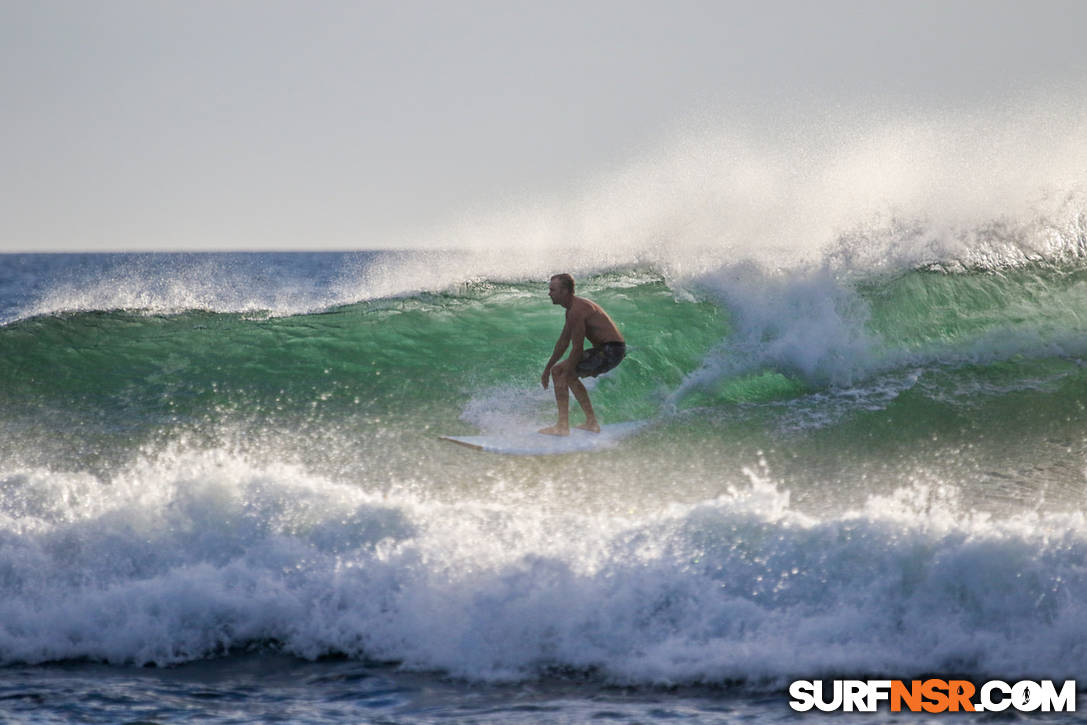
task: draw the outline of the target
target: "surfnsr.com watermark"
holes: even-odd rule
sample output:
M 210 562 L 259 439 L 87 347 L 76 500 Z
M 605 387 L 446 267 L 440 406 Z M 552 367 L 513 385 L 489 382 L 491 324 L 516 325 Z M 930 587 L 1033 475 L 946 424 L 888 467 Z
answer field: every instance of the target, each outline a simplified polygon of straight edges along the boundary
M 968 680 L 947 680 L 932 678 L 924 680 L 835 680 L 825 683 L 821 680 L 799 680 L 792 682 L 789 688 L 791 709 L 803 712 L 815 708 L 824 712 L 839 711 L 874 712 L 885 704 L 894 712 L 903 711 L 936 713 L 966 711 L 1003 711 L 1010 708 L 1023 712 L 1076 712 L 1076 682 L 1068 679 L 1058 686 L 1051 680 L 1032 681 L 1026 680 L 1010 683 L 999 680 L 988 681 L 978 686 Z

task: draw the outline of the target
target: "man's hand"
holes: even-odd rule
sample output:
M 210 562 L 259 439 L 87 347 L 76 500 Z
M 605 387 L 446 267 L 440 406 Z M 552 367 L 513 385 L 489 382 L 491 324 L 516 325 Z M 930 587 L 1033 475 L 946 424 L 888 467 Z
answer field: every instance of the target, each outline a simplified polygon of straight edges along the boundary
M 551 369 L 549 365 L 544 371 L 541 378 L 541 383 L 545 391 L 548 387 Z

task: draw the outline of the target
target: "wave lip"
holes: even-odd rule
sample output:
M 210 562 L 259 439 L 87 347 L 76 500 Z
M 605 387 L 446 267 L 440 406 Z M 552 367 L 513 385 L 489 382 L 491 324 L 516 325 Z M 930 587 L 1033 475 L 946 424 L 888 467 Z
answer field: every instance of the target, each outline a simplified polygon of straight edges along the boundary
M 315 312 L 355 300 L 342 300 L 335 295 L 333 284 L 344 268 L 373 258 L 373 253 L 294 253 L 183 253 L 11 255 L 7 262 L 9 274 L 19 277 L 12 286 L 13 298 L 0 294 L 0 323 L 7 324 L 34 317 L 67 313 L 127 311 L 172 315 L 195 310 L 213 312 L 285 316 Z M 0 282 L 5 270 L 0 266 Z

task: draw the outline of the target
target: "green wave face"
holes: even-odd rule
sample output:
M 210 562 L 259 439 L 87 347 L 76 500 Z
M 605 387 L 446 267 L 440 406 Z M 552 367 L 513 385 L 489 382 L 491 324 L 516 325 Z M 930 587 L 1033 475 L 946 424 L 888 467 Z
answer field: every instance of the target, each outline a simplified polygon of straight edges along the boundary
M 1038 264 L 1021 268 L 996 271 L 954 274 L 935 270 L 910 272 L 895 279 L 864 283 L 859 288 L 870 308 L 870 327 L 891 346 L 904 351 L 920 351 L 940 345 L 984 354 L 987 342 L 996 354 L 1001 348 L 992 341 L 994 336 L 1035 342 L 1041 345 L 1075 344 L 1087 325 L 1087 267 L 1082 264 Z
M 563 324 L 563 310 L 550 304 L 543 283 L 480 283 L 449 292 L 355 303 L 316 313 L 285 316 L 191 311 L 168 315 L 126 311 L 77 312 L 34 317 L 0 327 L 0 454 L 30 465 L 108 472 L 133 456 L 152 455 L 182 438 L 190 448 L 228 445 L 241 454 L 293 460 L 374 486 L 406 481 L 468 488 L 495 474 L 530 482 L 558 471 L 589 486 L 595 464 L 613 467 L 615 480 L 647 480 L 646 493 L 665 482 L 686 497 L 711 495 L 753 458 L 765 458 L 801 501 L 828 480 L 886 480 L 889 487 L 931 466 L 972 485 L 990 485 L 993 471 L 1051 470 L 1064 487 L 1087 455 L 1084 403 L 1087 399 L 1087 272 L 1081 263 L 994 272 L 915 271 L 891 278 L 844 282 L 822 272 L 783 278 L 730 269 L 681 290 L 648 273 L 616 272 L 585 279 L 579 291 L 607 308 L 628 338 L 629 355 L 617 369 L 590 384 L 594 405 L 606 422 L 651 418 L 658 424 L 622 450 L 601 454 L 590 467 L 580 456 L 553 463 L 471 459 L 436 442 L 436 435 L 474 433 L 482 425 L 545 425 L 555 414 L 551 393 L 540 388 L 539 377 Z M 1000 484 L 1006 496 L 1026 495 Z
M 420 430 L 429 425 L 466 429 L 456 418 L 474 391 L 491 386 L 539 388 L 539 376 L 563 325 L 563 310 L 550 304 L 544 284 L 483 285 L 457 294 L 426 295 L 356 304 L 321 313 L 278 318 L 196 312 L 159 316 L 125 312 L 92 312 L 33 318 L 0 328 L 0 375 L 7 381 L 0 395 L 7 419 L 35 426 L 44 416 L 85 432 L 139 437 L 169 426 L 207 427 L 226 417 L 262 419 L 266 425 L 294 427 L 322 423 Z M 627 361 L 598 385 L 594 395 L 615 420 L 651 415 L 661 390 L 674 387 L 710 347 L 726 334 L 726 315 L 710 302 L 679 302 L 662 282 L 650 282 L 628 287 L 588 289 L 633 340 Z

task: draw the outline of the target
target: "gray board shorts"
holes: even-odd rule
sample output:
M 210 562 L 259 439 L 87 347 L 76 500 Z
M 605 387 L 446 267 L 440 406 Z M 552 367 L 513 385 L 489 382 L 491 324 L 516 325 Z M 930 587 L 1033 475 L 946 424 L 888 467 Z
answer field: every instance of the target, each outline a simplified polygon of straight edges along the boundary
M 591 348 L 584 353 L 576 368 L 577 377 L 596 377 L 615 368 L 625 357 L 626 347 L 624 342 L 610 342 L 597 347 Z

